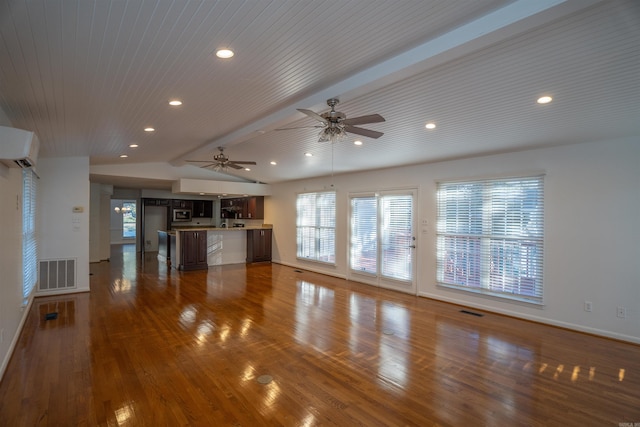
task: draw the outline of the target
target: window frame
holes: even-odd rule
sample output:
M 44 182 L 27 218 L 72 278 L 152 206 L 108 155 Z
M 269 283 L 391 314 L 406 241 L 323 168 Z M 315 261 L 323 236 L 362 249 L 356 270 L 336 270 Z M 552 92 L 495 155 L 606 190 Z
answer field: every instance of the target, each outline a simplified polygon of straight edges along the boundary
M 27 306 L 34 293 L 38 278 L 38 244 L 37 229 L 38 225 L 37 218 L 37 194 L 38 190 L 37 182 L 38 178 L 34 171 L 30 169 L 23 169 L 22 178 L 22 265 L 23 274 L 22 281 L 22 305 Z
M 544 306 L 544 174 L 437 182 L 436 279 L 438 286 L 491 296 L 504 300 L 513 300 L 540 306 Z
M 335 189 L 334 190 L 321 191 L 298 193 L 296 197 L 296 258 L 300 260 L 311 261 L 329 265 L 336 265 L 336 203 L 337 197 Z M 327 196 L 328 194 L 333 196 L 332 206 L 319 204 L 319 198 Z M 313 210 L 312 218 L 305 216 L 305 212 L 301 212 L 302 209 L 309 209 Z M 313 198 L 312 206 L 303 206 L 304 200 L 310 201 Z M 314 243 L 309 246 L 309 242 Z M 306 257 L 305 254 L 311 254 Z

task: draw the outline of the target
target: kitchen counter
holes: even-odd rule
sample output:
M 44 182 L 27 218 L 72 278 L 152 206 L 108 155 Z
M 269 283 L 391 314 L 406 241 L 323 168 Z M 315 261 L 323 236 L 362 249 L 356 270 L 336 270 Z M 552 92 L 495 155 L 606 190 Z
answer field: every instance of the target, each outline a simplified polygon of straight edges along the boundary
M 247 246 L 248 231 L 255 230 L 272 230 L 272 224 L 265 224 L 261 226 L 233 227 L 228 228 L 205 226 L 174 226 L 172 231 L 176 233 L 175 242 L 175 248 L 170 255 L 178 256 L 172 266 L 181 270 L 192 269 L 205 269 L 209 266 L 244 263 L 250 258 L 249 263 L 256 257 L 248 257 Z M 268 234 L 269 247 L 268 260 L 271 260 L 271 233 Z
M 231 227 L 222 227 L 200 226 L 201 225 L 193 226 L 176 226 L 172 227 L 172 231 L 240 231 L 256 229 L 272 229 L 272 225 L 266 224 L 262 226 Z

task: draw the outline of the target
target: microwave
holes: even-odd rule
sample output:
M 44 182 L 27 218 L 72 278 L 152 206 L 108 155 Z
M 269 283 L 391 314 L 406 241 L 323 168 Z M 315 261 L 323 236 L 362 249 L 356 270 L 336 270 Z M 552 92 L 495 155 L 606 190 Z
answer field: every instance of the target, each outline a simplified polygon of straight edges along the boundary
M 192 211 L 188 209 L 174 209 L 173 212 L 173 222 L 180 222 L 191 221 L 192 219 Z

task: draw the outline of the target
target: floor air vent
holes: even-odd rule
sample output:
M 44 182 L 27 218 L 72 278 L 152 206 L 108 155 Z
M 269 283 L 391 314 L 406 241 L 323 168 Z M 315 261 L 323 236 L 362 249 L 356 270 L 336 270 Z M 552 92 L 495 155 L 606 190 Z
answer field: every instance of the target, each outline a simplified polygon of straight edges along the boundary
M 50 291 L 64 289 L 71 289 L 76 287 L 76 259 L 56 259 L 54 260 L 39 260 L 38 283 L 38 291 Z
M 460 310 L 461 313 L 475 316 L 479 317 L 483 317 L 483 314 L 466 310 Z

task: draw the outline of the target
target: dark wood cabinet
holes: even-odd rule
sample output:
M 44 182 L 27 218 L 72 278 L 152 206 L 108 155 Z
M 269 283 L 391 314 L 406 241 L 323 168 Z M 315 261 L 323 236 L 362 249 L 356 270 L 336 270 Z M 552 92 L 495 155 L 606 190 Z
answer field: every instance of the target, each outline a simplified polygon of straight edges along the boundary
M 171 206 L 172 200 L 170 199 L 154 199 L 144 198 L 142 199 L 144 207 L 145 206 Z
M 264 196 L 257 196 L 255 197 L 251 197 L 247 198 L 246 206 L 246 218 L 251 219 L 264 219 Z
M 271 261 L 272 255 L 272 229 L 252 229 L 247 231 L 247 262 L 251 263 L 254 262 L 266 262 Z
M 208 268 L 207 259 L 207 232 L 203 230 L 198 231 L 179 231 L 181 239 L 180 245 L 181 259 L 181 263 L 179 267 L 182 270 L 191 270 L 206 269 Z
M 245 209 L 244 204 L 244 198 L 229 198 L 227 199 L 222 199 L 221 202 L 220 216 L 224 219 L 231 219 L 242 218 L 242 215 Z
M 187 209 L 192 210 L 193 208 L 193 201 L 191 200 L 173 200 L 172 204 L 174 209 Z
M 209 200 L 194 200 L 193 203 L 192 218 L 196 219 L 197 218 L 213 218 L 213 202 Z
M 226 219 L 264 219 L 264 196 L 255 196 L 253 197 L 235 198 L 221 199 L 221 218 Z

